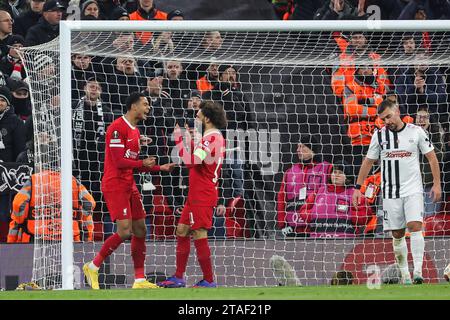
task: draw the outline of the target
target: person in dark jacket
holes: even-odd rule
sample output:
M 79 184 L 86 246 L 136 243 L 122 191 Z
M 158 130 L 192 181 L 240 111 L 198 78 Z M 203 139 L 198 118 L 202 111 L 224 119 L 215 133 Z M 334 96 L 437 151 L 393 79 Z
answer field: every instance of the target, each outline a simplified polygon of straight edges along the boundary
M 9 51 L 7 55 L 0 59 L 0 69 L 3 74 L 8 77 L 13 79 L 22 80 L 26 78 L 27 76 L 23 62 L 22 62 L 17 50 L 24 46 L 24 39 L 22 36 L 13 34 L 8 37 L 8 41 L 7 43 L 9 47 Z
M 0 10 L 0 59 L 4 57 L 8 54 L 9 50 L 8 44 L 9 38 L 12 32 L 13 20 L 8 12 L 4 10 Z
M 13 26 L 13 33 L 20 35 L 25 38 L 29 29 L 38 23 L 39 20 L 42 16 L 43 7 L 45 3 L 45 0 L 30 0 L 30 9 L 24 12 L 18 17 L 15 20 Z
M 318 10 L 314 16 L 314 20 L 349 20 L 358 18 L 358 8 L 353 6 L 350 2 L 343 0 L 329 0 L 324 3 L 323 7 Z
M 25 148 L 25 130 L 23 121 L 18 118 L 15 114 L 11 102 L 12 99 L 10 91 L 7 87 L 3 86 L 0 89 L 0 160 L 6 162 L 14 162 L 20 152 L 22 152 Z
M 4 9 L 9 12 L 12 18 L 15 19 L 28 9 L 28 1 L 26 0 L 5 0 L 6 3 L 3 6 Z
M 25 122 L 27 118 L 31 116 L 32 112 L 32 108 L 30 94 L 28 85 L 25 81 L 17 79 L 9 78 L 7 80 L 7 84 L 11 92 L 12 98 L 11 103 L 14 107 L 14 112 L 19 118 Z
M 175 117 L 182 117 L 184 110 L 187 106 L 187 102 L 190 97 L 190 85 L 188 80 L 187 80 L 184 72 L 182 63 L 179 61 L 173 61 L 169 60 L 164 63 L 164 73 L 165 77 L 162 85 L 164 90 L 168 92 L 170 96 Z
M 120 116 L 124 114 L 125 101 L 131 92 L 140 92 L 144 82 L 144 78 L 139 72 L 137 65 L 136 60 L 130 57 L 118 57 L 115 61 L 114 69 L 112 73 L 107 75 L 107 79 L 106 83 L 108 84 L 107 92 L 108 92 L 113 113 L 117 116 Z
M 11 103 L 11 95 L 9 89 L 5 86 L 0 86 L 0 164 L 3 162 L 15 162 L 17 157 L 25 148 L 25 131 L 23 122 L 15 115 Z M 0 241 L 6 241 L 4 232 L 6 225 L 8 225 L 10 218 L 11 202 L 14 195 L 12 192 L 6 192 L 4 193 L 0 193 Z
M 444 148 L 441 133 L 442 129 L 439 123 L 435 119 L 437 118 L 431 116 L 426 105 L 421 105 L 418 109 L 415 118 L 415 124 L 422 127 L 427 134 L 430 141 L 433 145 L 439 163 L 442 169 L 442 162 L 444 154 Z M 424 188 L 424 200 L 425 204 L 424 209 L 424 218 L 439 213 L 441 205 L 441 202 L 434 203 L 430 192 L 433 185 L 433 177 L 430 165 L 427 159 L 424 155 L 420 155 L 420 160 L 421 164 Z
M 95 76 L 96 72 L 101 72 L 100 67 L 94 68 L 93 57 L 81 53 L 77 53 L 72 55 L 72 99 L 75 100 L 80 98 L 84 93 L 84 88 L 86 80 Z M 87 47 L 86 51 L 89 49 Z M 95 65 L 98 66 L 98 64 Z
M 59 36 L 59 23 L 62 18 L 63 12 L 65 8 L 61 3 L 55 0 L 50 0 L 44 4 L 43 9 L 43 14 L 38 23 L 34 26 L 29 29 L 26 36 L 25 41 L 25 46 L 33 46 L 49 42 Z
M 256 127 L 255 118 L 253 113 L 250 109 L 249 103 L 245 95 L 240 89 L 240 85 L 238 78 L 237 68 L 230 65 L 221 65 L 219 68 L 219 81 L 212 90 L 204 94 L 203 100 L 212 100 L 222 104 L 226 113 L 227 121 L 226 133 L 223 135 L 227 137 L 228 144 L 227 148 L 235 149 L 236 152 L 227 151 L 222 172 L 222 176 L 224 183 L 222 186 L 220 204 L 225 205 L 227 199 L 243 196 L 244 192 L 244 166 L 245 158 L 244 151 L 245 147 L 240 144 L 244 142 L 240 140 L 238 131 L 246 131 Z M 236 146 L 235 143 L 235 138 L 239 139 Z

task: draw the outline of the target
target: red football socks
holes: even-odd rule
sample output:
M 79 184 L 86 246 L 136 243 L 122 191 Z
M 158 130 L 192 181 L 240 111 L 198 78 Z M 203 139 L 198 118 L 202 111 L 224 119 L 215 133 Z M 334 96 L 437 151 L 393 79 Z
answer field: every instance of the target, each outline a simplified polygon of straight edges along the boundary
M 145 238 L 140 238 L 133 236 L 132 235 L 131 244 L 131 253 L 134 265 L 135 279 L 145 279 L 144 266 L 146 251 Z
M 177 236 L 176 260 L 176 270 L 175 277 L 179 278 L 183 278 L 184 273 L 186 269 L 187 264 L 190 252 L 190 237 L 183 237 Z
M 120 236 L 116 233 L 115 233 L 106 240 L 103 245 L 101 249 L 94 259 L 93 263 L 96 267 L 100 267 L 100 266 L 107 257 L 112 254 L 123 241 Z
M 198 239 L 194 241 L 194 243 L 196 248 L 198 261 L 202 270 L 203 274 L 205 280 L 209 282 L 213 282 L 213 275 L 211 259 L 210 258 L 211 254 L 207 238 L 202 238 L 204 239 Z

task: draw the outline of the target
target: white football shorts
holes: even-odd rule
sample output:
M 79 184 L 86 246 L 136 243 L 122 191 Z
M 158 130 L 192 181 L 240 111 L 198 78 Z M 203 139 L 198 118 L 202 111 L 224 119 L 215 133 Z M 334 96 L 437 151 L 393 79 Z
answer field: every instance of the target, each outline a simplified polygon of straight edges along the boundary
M 414 221 L 418 221 L 423 222 L 424 206 L 424 200 L 423 193 L 419 193 L 408 196 L 396 199 L 383 199 L 383 223 L 384 231 L 396 230 L 405 229 L 408 223 Z

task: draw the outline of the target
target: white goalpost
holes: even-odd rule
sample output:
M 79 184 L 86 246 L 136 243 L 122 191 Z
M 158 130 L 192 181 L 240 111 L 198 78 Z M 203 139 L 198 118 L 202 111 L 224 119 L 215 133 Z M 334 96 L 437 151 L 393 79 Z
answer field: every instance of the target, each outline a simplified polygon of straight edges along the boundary
M 221 75 L 221 66 L 234 66 L 238 74 L 239 89 L 228 96 L 225 89 L 218 96 L 221 102 L 237 107 L 238 102 L 245 106 L 238 110 L 248 121 L 248 125 L 239 128 L 248 140 L 242 144 L 244 160 L 240 168 L 243 172 L 243 201 L 238 209 L 234 195 L 237 171 L 222 179 L 234 193 L 225 203 L 227 210 L 223 235 L 212 234 L 210 238 L 213 264 L 219 285 L 234 286 L 314 285 L 329 284 L 336 272 L 344 270 L 352 273 L 356 283 L 368 283 L 375 265 L 381 273 L 394 263 L 390 235 L 380 230 L 380 203 L 372 203 L 367 221 L 348 226 L 345 237 L 337 233 L 339 218 L 329 224 L 337 229 L 328 233 L 326 226 L 322 236 L 314 236 L 318 231 L 299 236 L 293 230 L 301 225 L 284 221 L 287 209 L 280 204 L 280 185 L 286 183 L 283 173 L 296 163 L 297 145 L 303 135 L 314 136 L 322 160 L 328 163 L 344 163 L 353 168 L 348 173 L 353 179 L 367 146 L 355 144 L 347 129 L 350 123 L 343 98 L 336 90 L 336 80 L 348 78 L 348 73 L 339 75 L 339 68 L 363 66 L 386 71 L 390 78 L 388 91 L 379 93 L 379 97 L 396 96 L 405 113 L 413 117 L 411 106 L 427 105 L 430 114 L 440 126 L 439 132 L 442 145 L 441 169 L 445 178 L 445 136 L 449 126 L 449 116 L 442 116 L 442 110 L 448 110 L 450 90 L 439 87 L 449 83 L 450 71 L 450 21 L 368 21 L 61 21 L 59 38 L 47 44 L 23 49 L 23 58 L 28 73 L 33 105 L 36 169 L 46 167 L 61 172 L 61 187 L 56 206 L 62 217 L 35 217 L 44 220 L 52 219 L 61 231 L 61 238 L 56 240 L 36 236 L 32 279 L 45 288 L 71 290 L 84 287 L 79 270 L 83 263 L 91 260 L 102 244 L 103 240 L 74 242 L 72 177 L 79 152 L 74 145 L 74 104 L 84 93 L 84 85 L 93 75 L 102 88 L 101 102 L 109 106 L 114 117 L 118 115 L 124 99 L 133 90 L 145 91 L 158 70 L 168 79 L 168 62 L 181 62 L 188 87 L 170 88 L 170 79 L 163 83 L 160 93 L 152 99 L 173 110 L 152 115 L 156 122 L 147 126 L 164 132 L 170 141 L 171 126 L 182 118 L 192 99 L 191 94 L 198 91 L 200 77 L 206 75 L 211 64 L 216 64 Z M 161 273 L 170 276 L 175 266 L 175 240 L 173 232 L 177 216 L 166 208 L 180 202 L 183 194 L 182 179 L 161 175 L 141 176 L 142 189 L 151 201 L 145 204 L 151 213 L 146 266 L 147 272 Z M 442 282 L 442 272 L 450 260 L 450 251 L 445 204 L 442 200 L 435 214 L 442 218 L 442 224 L 425 224 L 426 250 L 424 266 L 426 282 Z M 127 287 L 132 271 L 128 244 L 124 244 L 113 255 L 101 280 L 113 287 Z M 426 64 L 433 73 L 428 95 L 401 91 L 409 83 L 401 83 L 399 70 L 424 64 L 422 52 L 426 54 Z M 363 33 L 369 45 L 364 54 L 351 56 L 339 47 L 339 43 L 349 43 L 353 32 Z M 142 33 L 157 37 L 169 31 L 173 47 L 167 51 L 155 50 L 155 45 L 142 44 L 136 35 Z M 84 70 L 82 79 L 74 79 L 73 63 L 74 55 L 88 56 L 95 70 Z M 118 75 L 118 59 L 132 60 L 136 71 L 132 75 L 139 82 L 129 82 L 130 77 Z M 102 157 L 97 155 L 97 160 L 88 159 L 86 167 L 98 162 L 84 181 L 100 183 Z M 212 49 L 203 43 L 208 31 L 220 32 L 222 39 L 219 48 Z M 417 49 L 407 58 L 402 50 L 402 42 L 406 36 L 415 38 Z M 188 283 L 201 273 L 192 256 L 187 272 Z M 56 136 L 51 148 L 42 149 L 41 134 Z M 44 190 L 36 206 L 47 206 Z M 97 133 L 97 144 L 100 129 L 94 125 L 83 129 Z M 233 142 L 228 141 L 227 150 L 241 150 Z M 289 270 L 289 279 L 284 279 L 279 269 Z M 370 220 L 378 229 L 367 232 Z M 162 160 L 162 144 L 155 149 Z M 201 96 L 214 99 L 214 91 Z M 104 227 L 107 222 L 102 219 L 95 223 Z M 125 276 L 121 281 L 113 277 L 117 274 Z M 73 97 L 74 90 L 79 90 L 80 97 Z M 154 204 L 162 200 L 161 211 Z M 242 232 L 237 236 L 232 234 L 231 229 Z M 423 100 L 407 100 L 414 95 Z M 98 189 L 98 200 L 104 204 Z

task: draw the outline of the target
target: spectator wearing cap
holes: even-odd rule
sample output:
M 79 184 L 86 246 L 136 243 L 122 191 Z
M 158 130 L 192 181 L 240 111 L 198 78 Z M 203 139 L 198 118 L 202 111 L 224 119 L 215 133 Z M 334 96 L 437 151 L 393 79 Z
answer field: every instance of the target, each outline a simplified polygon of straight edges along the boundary
M 36 25 L 30 28 L 27 33 L 25 40 L 25 46 L 33 46 L 49 42 L 59 36 L 59 23 L 62 18 L 63 12 L 65 8 L 59 1 L 55 0 L 50 0 L 45 3 L 43 7 L 43 14 Z
M 11 92 L 11 103 L 14 108 L 15 113 L 21 120 L 25 121 L 32 113 L 32 108 L 31 101 L 28 84 L 24 80 L 10 78 L 6 81 Z
M 8 45 L 8 39 L 10 36 L 12 32 L 13 20 L 8 12 L 4 10 L 0 10 L 0 59 L 4 57 L 8 54 L 9 50 Z
M 52 58 L 45 54 L 38 54 L 33 57 L 33 62 L 34 70 L 36 73 L 36 77 L 39 82 L 44 85 L 48 86 L 52 85 L 55 80 L 54 78 L 56 74 L 56 66 Z
M 298 215 L 308 196 L 316 193 L 327 185 L 329 175 L 332 169 L 332 164 L 322 160 L 320 153 L 320 146 L 317 140 L 313 136 L 306 134 L 301 134 L 300 139 L 296 140 L 295 146 L 296 146 L 297 162 L 285 171 L 283 177 L 277 197 L 277 205 L 278 227 L 284 236 L 307 236 L 306 229 L 306 222 L 302 219 Z
M 307 197 L 298 214 L 293 220 L 300 221 L 306 225 L 306 233 L 313 238 L 339 238 L 354 237 L 362 234 L 365 226 L 373 214 L 371 208 L 367 205 L 364 197 L 361 198 L 359 205 L 355 207 L 352 202 L 352 197 L 355 190 L 349 183 L 348 176 L 352 170 L 345 170 L 350 166 L 344 162 L 333 165 L 331 174 L 327 178 L 326 185 L 315 192 L 311 192 Z
M 184 20 L 184 14 L 178 9 L 176 9 L 168 13 L 167 18 L 167 20 Z
M 18 18 L 21 14 L 27 10 L 28 6 L 28 1 L 26 0 L 5 0 L 6 4 L 4 6 L 6 11 L 7 10 L 10 14 L 13 19 L 14 19 Z
M 31 27 L 37 24 L 39 20 L 42 16 L 43 7 L 46 0 L 30 0 L 30 8 L 26 11 L 22 13 L 19 17 L 15 19 L 13 26 L 13 33 L 20 35 L 25 38 L 28 31 Z
M 138 5 L 139 3 L 138 9 L 134 12 L 130 14 L 130 20 L 137 20 L 141 21 L 150 20 L 167 20 L 167 13 L 157 9 L 154 5 L 154 0 L 138 0 Z M 136 32 L 135 35 L 139 42 L 144 46 L 150 43 L 152 36 L 152 32 Z
M 24 46 L 24 38 L 19 35 L 11 35 L 8 39 L 9 53 L 4 57 L 0 61 L 0 69 L 5 76 L 16 79 L 24 80 L 27 76 L 25 69 L 17 50 Z
M 130 20 L 130 16 L 126 9 L 120 6 L 116 6 L 112 11 L 110 15 L 110 20 Z

